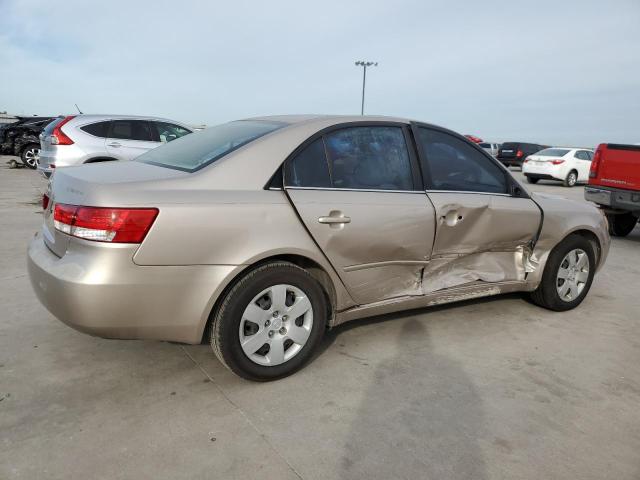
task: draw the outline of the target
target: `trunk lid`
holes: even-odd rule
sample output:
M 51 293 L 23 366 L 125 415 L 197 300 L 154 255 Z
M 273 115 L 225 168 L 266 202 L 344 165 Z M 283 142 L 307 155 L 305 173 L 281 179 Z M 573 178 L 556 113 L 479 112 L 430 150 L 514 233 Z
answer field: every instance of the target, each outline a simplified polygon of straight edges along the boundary
M 163 194 L 153 194 L 169 188 L 173 180 L 191 176 L 187 173 L 137 162 L 105 162 L 58 169 L 52 176 L 48 188 L 49 204 L 44 213 L 43 235 L 45 243 L 53 253 L 60 257 L 64 256 L 68 249 L 71 237 L 55 229 L 54 218 L 55 204 L 61 204 L 104 207 L 155 207 Z

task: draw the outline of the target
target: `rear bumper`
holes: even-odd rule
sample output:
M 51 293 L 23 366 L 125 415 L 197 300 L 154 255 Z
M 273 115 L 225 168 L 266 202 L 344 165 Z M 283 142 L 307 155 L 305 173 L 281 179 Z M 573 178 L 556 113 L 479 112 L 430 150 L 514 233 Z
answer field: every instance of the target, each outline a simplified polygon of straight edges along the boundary
M 137 245 L 96 245 L 96 243 L 73 239 L 65 255 L 59 259 L 44 243 L 41 234 L 36 234 L 28 247 L 28 271 L 32 286 L 39 300 L 58 319 L 75 329 L 93 335 L 107 338 L 167 340 L 188 343 L 199 343 L 213 303 L 228 281 L 240 267 L 230 266 L 137 266 L 132 259 Z
M 498 157 L 497 160 L 507 167 L 510 166 L 515 166 L 522 167 L 523 163 L 523 159 L 515 158 L 510 158 Z
M 589 185 L 585 187 L 585 200 L 593 202 L 603 207 L 614 210 L 618 210 L 632 212 L 640 214 L 640 191 L 633 191 Z

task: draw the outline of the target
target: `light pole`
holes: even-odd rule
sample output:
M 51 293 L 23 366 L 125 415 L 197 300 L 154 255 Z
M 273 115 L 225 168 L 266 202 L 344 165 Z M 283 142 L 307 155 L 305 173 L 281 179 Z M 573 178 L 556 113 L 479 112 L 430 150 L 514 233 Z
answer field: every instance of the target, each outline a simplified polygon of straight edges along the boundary
M 378 62 L 364 61 L 356 61 L 354 65 L 363 67 L 363 75 L 362 96 L 361 111 L 361 115 L 364 115 L 365 87 L 366 81 L 366 73 L 367 67 L 376 66 L 378 65 Z

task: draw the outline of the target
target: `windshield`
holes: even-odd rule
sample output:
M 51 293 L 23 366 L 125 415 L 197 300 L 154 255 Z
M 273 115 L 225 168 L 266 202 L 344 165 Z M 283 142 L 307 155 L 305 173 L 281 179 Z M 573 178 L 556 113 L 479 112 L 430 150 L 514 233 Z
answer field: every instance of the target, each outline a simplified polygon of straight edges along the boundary
M 236 121 L 216 126 L 179 138 L 139 156 L 135 161 L 189 172 L 193 172 L 213 163 L 229 153 L 263 136 L 284 126 L 284 123 L 267 121 L 248 120 L 244 121 Z
M 538 156 L 561 157 L 562 157 L 567 154 L 570 150 L 568 149 L 548 148 L 536 153 L 535 155 Z

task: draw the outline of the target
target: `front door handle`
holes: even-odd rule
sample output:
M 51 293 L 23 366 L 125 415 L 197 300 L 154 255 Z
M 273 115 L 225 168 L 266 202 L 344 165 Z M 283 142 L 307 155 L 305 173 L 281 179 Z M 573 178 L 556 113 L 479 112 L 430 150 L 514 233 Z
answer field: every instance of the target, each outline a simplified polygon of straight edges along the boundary
M 341 228 L 347 223 L 351 223 L 351 218 L 344 215 L 341 211 L 334 210 L 329 213 L 329 216 L 323 216 L 318 218 L 318 222 L 322 224 L 329 224 L 331 228 Z
M 121 145 L 121 144 L 117 142 L 114 142 L 107 144 L 108 146 L 113 147 L 120 147 Z

